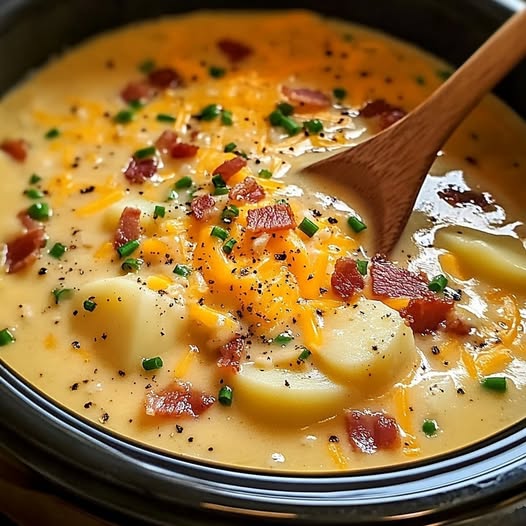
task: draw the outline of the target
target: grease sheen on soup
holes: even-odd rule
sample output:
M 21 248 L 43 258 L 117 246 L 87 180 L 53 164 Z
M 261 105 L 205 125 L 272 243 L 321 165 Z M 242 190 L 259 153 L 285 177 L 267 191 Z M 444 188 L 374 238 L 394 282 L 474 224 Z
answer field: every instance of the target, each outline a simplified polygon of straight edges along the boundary
M 1 252 L 2 336 L 1 359 L 36 387 L 77 414 L 133 440 L 185 456 L 252 468 L 310 471 L 348 470 L 406 462 L 454 450 L 497 432 L 524 418 L 526 370 L 525 366 L 526 258 L 524 247 L 526 127 L 507 107 L 488 97 L 462 125 L 436 159 L 402 240 L 388 262 L 370 252 L 373 227 L 355 232 L 368 223 L 366 210 L 344 186 L 298 175 L 299 168 L 319 156 L 357 143 L 391 124 L 429 95 L 450 74 L 447 65 L 383 34 L 302 12 L 262 13 L 203 13 L 142 23 L 102 35 L 56 59 L 4 97 L 0 105 L 2 196 Z M 16 244 L 44 235 L 48 242 L 24 262 L 16 261 Z

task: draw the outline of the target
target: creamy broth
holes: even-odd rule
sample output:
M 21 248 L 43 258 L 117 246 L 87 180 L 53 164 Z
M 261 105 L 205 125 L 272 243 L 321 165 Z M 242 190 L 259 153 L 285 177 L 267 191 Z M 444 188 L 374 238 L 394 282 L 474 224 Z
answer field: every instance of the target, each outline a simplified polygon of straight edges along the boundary
M 25 233 L 18 214 L 36 203 L 47 203 L 53 214 L 43 222 L 48 241 L 36 260 L 17 272 L 9 272 L 7 245 L 3 244 L 0 283 L 2 299 L 0 358 L 37 388 L 64 406 L 111 431 L 153 447 L 189 457 L 250 468 L 308 471 L 349 470 L 419 460 L 476 442 L 524 418 L 526 370 L 524 323 L 526 312 L 526 254 L 523 248 L 526 150 L 526 125 L 504 105 L 489 96 L 458 129 L 434 163 L 403 238 L 390 258 L 399 267 L 426 274 L 425 283 L 438 274 L 447 277 L 447 291 L 433 293 L 439 299 L 454 297 L 448 319 L 422 334 L 402 316 L 408 297 L 381 298 L 371 289 L 372 227 L 356 233 L 347 222 L 351 216 L 368 225 L 366 211 L 344 187 L 298 175 L 299 168 L 317 156 L 354 144 L 379 131 L 381 117 L 367 117 L 367 104 L 378 99 L 409 112 L 445 79 L 450 68 L 428 55 L 377 32 L 304 13 L 201 13 L 143 23 L 103 35 L 59 57 L 8 94 L 0 104 L 0 140 L 23 138 L 29 146 L 26 161 L 19 162 L 3 152 L 0 156 L 2 178 L 0 242 L 8 243 Z M 346 424 L 348 410 L 382 412 L 394 420 L 399 441 L 393 446 L 364 453 L 349 436 Z M 226 161 L 246 158 L 248 162 L 225 182 L 230 189 L 252 176 L 263 199 L 250 203 L 215 194 L 212 214 L 201 219 L 188 203 L 202 196 L 220 193 L 222 182 L 211 174 Z M 199 417 L 152 416 L 163 402 L 159 395 L 179 380 L 216 399 Z M 144 82 L 150 70 L 173 67 L 185 85 L 154 90 L 142 107 L 126 104 L 120 93 L 131 82 Z M 368 263 L 364 288 L 343 299 L 332 278 L 337 261 L 343 257 Z M 120 258 L 112 242 L 125 206 L 141 210 L 139 248 Z M 297 227 L 270 233 L 253 230 L 247 213 L 265 206 L 292 210 Z M 179 144 L 199 146 L 195 156 L 177 160 L 161 147 L 148 151 L 166 129 L 177 132 Z M 154 176 L 137 185 L 124 176 L 135 152 L 136 163 L 152 157 L 158 165 Z M 239 372 L 219 365 L 220 349 L 238 336 L 244 345 Z M 216 45 L 229 35 L 250 50 L 242 57 Z M 315 90 L 316 104 L 304 105 L 286 88 Z M 506 378 L 504 393 L 482 386 L 487 377 Z M 232 405 L 220 403 L 218 394 L 224 385 L 233 388 Z M 283 105 L 274 127 L 267 118 L 283 101 L 293 105 L 292 116 Z M 146 372 L 143 360 L 160 357 L 164 366 Z M 133 261 L 120 268 L 128 257 L 144 261 L 135 273 Z M 455 334 L 454 321 L 470 334 Z M 305 122 L 308 132 L 293 130 Z

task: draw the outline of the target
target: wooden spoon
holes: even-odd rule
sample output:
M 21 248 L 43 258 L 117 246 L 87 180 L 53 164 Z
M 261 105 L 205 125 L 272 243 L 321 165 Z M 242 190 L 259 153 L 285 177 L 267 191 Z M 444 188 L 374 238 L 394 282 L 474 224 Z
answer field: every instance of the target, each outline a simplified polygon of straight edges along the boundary
M 303 172 L 339 181 L 354 190 L 370 211 L 374 229 L 374 253 L 389 254 L 399 239 L 413 209 L 418 193 L 438 151 L 464 118 L 490 89 L 526 55 L 526 8 L 515 14 L 438 89 L 424 102 L 397 123 L 359 145 L 306 167 Z

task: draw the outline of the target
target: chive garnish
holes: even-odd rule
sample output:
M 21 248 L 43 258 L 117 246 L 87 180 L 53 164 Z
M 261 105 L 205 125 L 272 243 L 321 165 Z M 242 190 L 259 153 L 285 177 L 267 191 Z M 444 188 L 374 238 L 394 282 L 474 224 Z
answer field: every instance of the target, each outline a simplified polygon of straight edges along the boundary
M 289 136 L 292 136 L 298 134 L 301 130 L 302 129 L 301 125 L 294 120 L 292 118 L 283 116 L 281 121 L 281 125 L 285 130 Z
M 143 369 L 147 371 L 149 371 L 159 369 L 163 367 L 163 361 L 161 357 L 157 356 L 158 357 L 147 358 L 149 359 L 143 359 L 142 364 Z
M 44 197 L 44 193 L 39 190 L 34 188 L 30 188 L 25 190 L 24 193 L 28 198 L 33 199 L 39 199 L 43 197 Z
M 221 113 L 221 124 L 229 126 L 233 125 L 233 115 L 232 111 L 228 110 L 223 110 Z
M 318 225 L 317 225 L 312 221 L 306 217 L 304 217 L 304 218 L 298 226 L 298 227 L 303 233 L 309 237 L 312 237 L 319 229 Z
M 52 290 L 52 293 L 55 299 L 55 303 L 58 304 L 63 300 L 71 299 L 74 293 L 74 290 L 69 288 L 58 288 Z
M 305 362 L 311 355 L 312 354 L 310 350 L 304 347 L 303 348 L 297 359 L 297 362 Z
M 216 66 L 210 66 L 209 69 L 209 75 L 214 78 L 219 78 L 223 77 L 226 73 L 226 69 L 222 67 Z
M 221 216 L 223 221 L 227 223 L 230 223 L 234 218 L 239 216 L 239 209 L 237 206 L 233 205 L 227 205 L 223 210 Z
M 44 136 L 46 139 L 50 140 L 56 138 L 60 135 L 60 130 L 59 132 L 58 128 L 52 128 L 46 132 Z
M 128 105 L 132 110 L 137 111 L 143 108 L 145 104 L 140 100 L 136 99 L 138 100 L 132 100 L 128 102 Z
M 156 115 L 156 120 L 159 122 L 169 123 L 173 123 L 176 122 L 176 118 L 171 115 L 167 114 L 161 114 L 163 113 Z
M 366 229 L 367 227 L 358 217 L 354 216 L 350 216 L 347 221 L 348 225 L 351 227 L 354 232 L 358 233 Z
M 188 176 L 184 176 L 175 182 L 174 187 L 176 189 L 186 189 L 191 187 L 193 183 L 192 179 Z
M 433 291 L 434 292 L 443 292 L 446 287 L 448 283 L 448 282 L 447 278 L 442 274 L 440 274 L 432 278 L 428 285 L 429 290 Z
M 347 95 L 347 93 L 346 89 L 339 87 L 333 89 L 333 95 L 336 99 L 340 100 L 344 99 Z
M 284 345 L 288 343 L 294 339 L 294 338 L 290 332 L 291 331 L 285 331 L 287 332 L 283 332 L 278 335 L 273 339 L 273 343 L 280 345 Z
M 425 419 L 422 425 L 422 430 L 426 435 L 427 436 L 435 436 L 438 430 L 438 425 L 436 421 L 435 420 Z
M 482 379 L 481 384 L 483 387 L 489 390 L 499 392 L 505 392 L 507 389 L 507 381 L 506 377 L 486 377 Z
M 190 267 L 186 265 L 180 264 L 176 264 L 176 265 L 173 270 L 173 273 L 178 275 L 182 277 L 188 277 L 191 273 L 192 271 Z
M 154 211 L 153 218 L 156 219 L 160 217 L 163 218 L 165 217 L 165 207 L 160 205 L 156 205 L 154 209 Z
M 90 299 L 83 301 L 83 306 L 85 310 L 89 312 L 93 312 L 97 306 L 97 303 L 93 301 Z
M 360 274 L 364 276 L 367 274 L 368 265 L 368 261 L 364 260 L 359 260 L 359 258 L 356 262 L 357 269 Z
M 138 65 L 138 70 L 144 74 L 148 74 L 152 72 L 155 68 L 155 61 L 152 59 L 146 59 Z
M 233 389 L 227 385 L 225 385 L 220 388 L 218 395 L 218 399 L 219 403 L 225 406 L 231 406 L 233 397 Z
M 40 203 L 35 203 L 28 208 L 27 212 L 29 216 L 33 219 L 41 221 L 47 220 L 53 214 L 48 204 L 43 202 L 38 202 Z
M 261 169 L 260 171 L 259 169 L 258 175 L 259 177 L 264 179 L 268 179 L 272 178 L 273 174 L 272 172 L 267 169 Z
M 206 121 L 211 121 L 213 120 L 220 115 L 221 111 L 221 106 L 217 104 L 210 104 L 202 109 L 199 115 L 199 119 Z
M 137 272 L 143 264 L 143 260 L 139 258 L 128 258 L 126 259 L 125 259 L 121 266 L 121 269 L 126 272 Z
M 231 142 L 224 146 L 224 152 L 227 153 L 233 152 L 237 147 L 236 143 L 232 142 Z
M 11 331 L 7 328 L 6 328 L 0 331 L 0 346 L 5 346 L 9 344 L 13 343 L 16 341 L 14 336 Z
M 225 242 L 228 237 L 228 231 L 218 226 L 214 226 L 211 231 L 210 235 L 214 237 L 216 237 Z
M 224 243 L 222 248 L 225 254 L 229 254 L 232 252 L 233 248 L 237 242 L 238 241 L 233 238 L 230 238 L 229 240 Z
M 129 256 L 138 248 L 140 244 L 139 240 L 131 240 L 117 249 L 120 258 L 127 257 Z
M 137 150 L 133 156 L 137 159 L 144 159 L 149 158 L 155 156 L 155 155 L 157 151 L 154 145 Z
M 277 110 L 275 110 L 269 114 L 269 120 L 272 126 L 280 126 L 283 118 L 284 116 L 281 111 Z
M 277 110 L 282 113 L 281 114 L 285 116 L 289 116 L 293 115 L 294 111 L 294 107 L 290 104 L 286 102 L 282 102 L 277 105 Z
M 213 194 L 215 196 L 225 195 L 229 193 L 229 191 L 228 187 L 224 186 L 226 187 L 216 187 Z
M 39 175 L 34 173 L 34 174 L 31 175 L 29 179 L 29 184 L 35 185 L 33 184 L 37 184 L 43 179 Z
M 67 251 L 67 247 L 62 244 L 58 242 L 53 245 L 53 246 L 49 251 L 49 255 L 57 259 L 60 259 L 65 252 Z
M 219 174 L 212 177 L 212 182 L 215 188 L 222 188 L 227 186 L 226 183 L 220 174 Z
M 131 110 L 122 110 L 115 114 L 113 118 L 114 122 L 121 124 L 125 124 L 129 123 L 134 120 L 135 115 L 133 111 Z
M 317 134 L 323 131 L 323 123 L 318 119 L 314 119 L 303 122 L 303 125 L 306 131 L 312 134 Z

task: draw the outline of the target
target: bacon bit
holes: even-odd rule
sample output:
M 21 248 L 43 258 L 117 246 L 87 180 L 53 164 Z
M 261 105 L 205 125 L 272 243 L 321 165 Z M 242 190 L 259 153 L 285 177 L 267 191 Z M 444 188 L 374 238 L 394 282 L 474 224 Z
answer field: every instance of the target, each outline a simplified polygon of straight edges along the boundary
M 17 214 L 18 219 L 20 220 L 25 229 L 29 231 L 35 229 L 42 228 L 42 224 L 39 222 L 30 217 L 26 210 L 23 210 Z
M 199 196 L 194 198 L 191 203 L 191 208 L 193 212 L 194 217 L 199 221 L 207 219 L 210 215 L 212 211 L 215 204 L 215 201 L 210 194 Z
M 428 297 L 424 298 L 417 298 L 411 299 L 406 307 L 400 311 L 400 315 L 406 319 L 413 331 L 422 334 L 427 334 L 438 329 L 439 325 L 444 322 L 452 309 L 454 304 L 452 300 L 445 299 L 438 297 Z
M 384 129 L 388 127 L 404 117 L 406 114 L 405 110 L 395 106 L 393 106 L 382 99 L 376 99 L 376 100 L 368 102 L 364 107 L 360 109 L 360 115 L 365 118 L 371 118 L 378 117 L 379 119 L 380 128 Z
M 6 261 L 8 273 L 14 273 L 19 271 L 31 264 L 36 260 L 40 253 L 40 249 L 46 245 L 45 231 L 41 224 L 38 228 L 34 228 L 19 236 L 13 240 L 7 243 L 7 248 Z
M 244 339 L 237 333 L 234 338 L 219 348 L 220 357 L 217 362 L 218 367 L 225 368 L 231 368 L 234 372 L 238 372 L 240 369 L 240 359 L 245 346 Z
M 257 233 L 266 232 L 272 232 L 292 229 L 296 227 L 296 221 L 290 205 L 286 204 L 275 204 L 266 206 L 259 208 L 248 210 L 247 217 L 247 230 Z
M 265 191 L 257 182 L 253 177 L 247 177 L 241 182 L 235 185 L 229 192 L 229 198 L 238 201 L 244 201 L 252 203 L 255 203 L 265 198 Z
M 331 277 L 331 284 L 333 289 L 338 296 L 345 300 L 350 299 L 353 295 L 364 287 L 364 281 L 363 276 L 359 273 L 356 262 L 355 260 L 349 257 L 338 258 L 336 262 L 334 272 Z
M 458 317 L 448 317 L 445 321 L 444 332 L 455 334 L 459 336 L 465 336 L 470 333 L 473 326 L 468 323 L 464 320 Z
M 215 397 L 203 393 L 199 393 L 193 390 L 191 384 L 187 382 L 176 381 L 174 387 L 169 387 L 158 393 L 151 391 L 147 393 L 145 402 L 146 414 L 150 416 L 176 417 L 191 417 L 196 418 L 215 402 Z
M 141 210 L 133 207 L 125 207 L 121 214 L 118 227 L 114 237 L 113 245 L 116 250 L 130 241 L 138 239 L 140 235 L 140 222 Z
M 125 102 L 129 103 L 135 101 L 147 102 L 153 97 L 155 93 L 155 89 L 151 86 L 149 82 L 145 80 L 129 82 L 121 92 L 121 97 Z
M 20 163 L 24 162 L 26 160 L 27 156 L 28 145 L 26 141 L 22 139 L 5 139 L 0 145 L 0 149 L 10 156 L 14 160 Z
M 213 175 L 220 175 L 225 182 L 231 177 L 241 170 L 242 168 L 246 166 L 247 162 L 245 159 L 239 156 L 238 156 L 226 161 L 219 166 L 214 170 Z
M 347 411 L 345 415 L 348 435 L 353 449 L 370 454 L 382 449 L 392 449 L 399 446 L 400 442 L 400 438 L 399 429 L 395 419 L 381 412 L 360 411 L 354 410 L 352 411 Z
M 132 158 L 124 173 L 125 177 L 133 184 L 141 184 L 155 175 L 157 168 L 157 163 L 156 159 L 152 158 L 137 160 L 136 158 Z
M 175 143 L 171 148 L 170 153 L 171 157 L 176 159 L 189 158 L 195 157 L 199 149 L 199 146 L 193 145 L 186 143 Z
M 155 145 L 158 151 L 162 153 L 167 153 L 171 151 L 171 150 L 179 141 L 177 133 L 171 130 L 165 130 L 159 137 L 155 142 Z
M 323 93 L 322 92 L 306 88 L 291 88 L 283 85 L 282 92 L 290 101 L 297 103 L 321 108 L 330 106 L 331 102 L 328 96 Z
M 153 71 L 148 75 L 148 79 L 151 85 L 161 89 L 166 89 L 170 88 L 172 89 L 183 86 L 183 81 L 181 77 L 178 72 L 171 68 L 165 67 L 167 68 L 160 68 Z
M 217 45 L 221 52 L 223 52 L 232 63 L 239 62 L 253 53 L 253 49 L 250 47 L 238 41 L 233 40 L 228 38 L 225 38 L 218 41 Z
M 371 268 L 370 272 L 372 285 L 372 290 L 375 295 L 393 298 L 406 297 L 413 298 L 428 297 L 434 294 L 429 290 L 427 281 L 422 277 L 409 271 L 409 270 L 398 267 L 393 263 L 389 261 L 382 255 L 377 255 L 372 258 Z
M 460 206 L 468 203 L 477 206 L 485 212 L 487 212 L 495 210 L 495 205 L 493 199 L 485 193 L 473 191 L 474 190 L 462 190 L 453 185 L 448 185 L 446 188 L 437 192 L 438 196 L 450 205 L 453 206 Z

